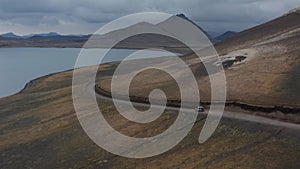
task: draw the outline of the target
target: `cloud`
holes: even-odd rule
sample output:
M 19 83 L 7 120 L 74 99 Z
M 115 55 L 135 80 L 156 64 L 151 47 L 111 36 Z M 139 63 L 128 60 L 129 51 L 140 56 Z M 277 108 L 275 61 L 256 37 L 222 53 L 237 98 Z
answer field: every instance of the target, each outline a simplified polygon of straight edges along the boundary
M 179 13 L 183 13 L 208 31 L 215 32 L 220 32 L 230 30 L 239 31 L 244 29 L 267 21 L 277 17 L 290 10 L 300 5 L 300 0 L 213 0 L 215 1 L 207 0 L 166 0 L 162 1 L 144 0 L 112 0 L 108 1 L 100 0 L 87 0 L 83 1 L 75 0 L 29 0 L 25 1 L 21 0 L 0 0 L 0 33 L 13 31 L 20 34 L 24 34 L 34 32 L 43 32 L 54 31 L 66 34 L 79 33 L 91 33 L 95 31 L 102 25 L 119 17 L 133 13 L 154 11 L 170 13 L 174 14 Z

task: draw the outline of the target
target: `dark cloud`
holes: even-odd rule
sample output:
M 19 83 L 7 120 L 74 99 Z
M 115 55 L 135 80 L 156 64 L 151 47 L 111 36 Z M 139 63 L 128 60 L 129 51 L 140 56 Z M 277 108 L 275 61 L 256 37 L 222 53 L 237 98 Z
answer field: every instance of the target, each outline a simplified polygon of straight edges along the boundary
M 91 33 L 95 31 L 102 25 L 121 16 L 137 12 L 145 12 L 154 11 L 170 13 L 174 14 L 179 13 L 184 13 L 191 19 L 210 32 L 221 32 L 229 30 L 238 31 L 267 21 L 277 17 L 290 10 L 300 5 L 300 0 L 213 0 L 166 0 L 162 1 L 146 0 L 112 0 L 108 1 L 100 0 L 87 0 L 83 1 L 71 0 L 16 0 L 0 0 L 0 33 L 13 31 L 20 34 L 24 34 L 34 32 L 45 32 L 54 31 L 66 34 L 81 33 Z

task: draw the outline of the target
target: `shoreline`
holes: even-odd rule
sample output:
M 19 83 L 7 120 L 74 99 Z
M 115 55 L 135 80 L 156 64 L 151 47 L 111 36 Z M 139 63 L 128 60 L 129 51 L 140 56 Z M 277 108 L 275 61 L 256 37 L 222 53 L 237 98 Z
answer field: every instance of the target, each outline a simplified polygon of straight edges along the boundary
M 26 83 L 25 83 L 24 87 L 17 92 L 7 96 L 1 97 L 0 96 L 0 100 L 5 98 L 10 97 L 15 95 L 20 94 L 27 90 L 28 89 L 42 80 L 54 75 L 56 75 L 62 73 L 68 72 L 71 71 L 75 70 L 73 69 L 69 69 L 67 70 L 66 70 L 58 72 L 50 73 L 46 75 L 38 77 L 29 81 Z

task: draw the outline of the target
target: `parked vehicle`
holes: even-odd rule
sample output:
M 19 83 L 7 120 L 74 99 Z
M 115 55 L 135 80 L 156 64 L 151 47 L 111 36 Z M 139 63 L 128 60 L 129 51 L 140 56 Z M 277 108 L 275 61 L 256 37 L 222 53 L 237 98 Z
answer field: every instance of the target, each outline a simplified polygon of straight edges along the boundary
M 204 107 L 199 105 L 199 107 L 198 105 L 195 109 L 196 112 L 204 112 Z

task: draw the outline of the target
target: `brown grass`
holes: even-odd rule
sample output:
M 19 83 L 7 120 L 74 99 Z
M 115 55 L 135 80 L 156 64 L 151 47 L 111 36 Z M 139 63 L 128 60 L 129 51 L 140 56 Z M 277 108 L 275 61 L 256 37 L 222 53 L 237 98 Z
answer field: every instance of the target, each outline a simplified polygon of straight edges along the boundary
M 1 141 L 0 148 L 2 161 L 0 165 L 1 168 L 20 168 L 24 167 L 41 168 L 134 168 L 228 168 L 236 167 L 245 168 L 273 168 L 276 166 L 279 168 L 299 168 L 299 162 L 298 160 L 300 155 L 299 138 L 295 137 L 294 132 L 290 130 L 284 130 L 278 134 L 279 129 L 262 125 L 255 124 L 224 119 L 211 139 L 207 142 L 201 145 L 198 144 L 197 140 L 204 121 L 201 116 L 193 129 L 183 141 L 171 150 L 161 155 L 155 157 L 144 159 L 131 159 L 115 156 L 98 147 L 89 139 L 80 126 L 76 118 L 73 107 L 71 97 L 71 88 L 67 85 L 59 89 L 60 84 L 70 84 L 70 76 L 72 72 L 67 72 L 48 77 L 33 86 L 22 93 L 9 97 L 0 100 L 1 130 Z M 171 125 L 176 117 L 176 112 L 169 111 L 165 113 L 158 119 L 153 122 L 146 125 L 137 124 L 127 120 L 118 114 L 111 102 L 104 100 L 98 100 L 98 103 L 101 108 L 108 122 L 117 130 L 124 134 L 136 137 L 151 136 L 162 132 Z M 34 92 L 36 88 L 39 92 Z M 56 83 L 48 83 L 52 81 Z

